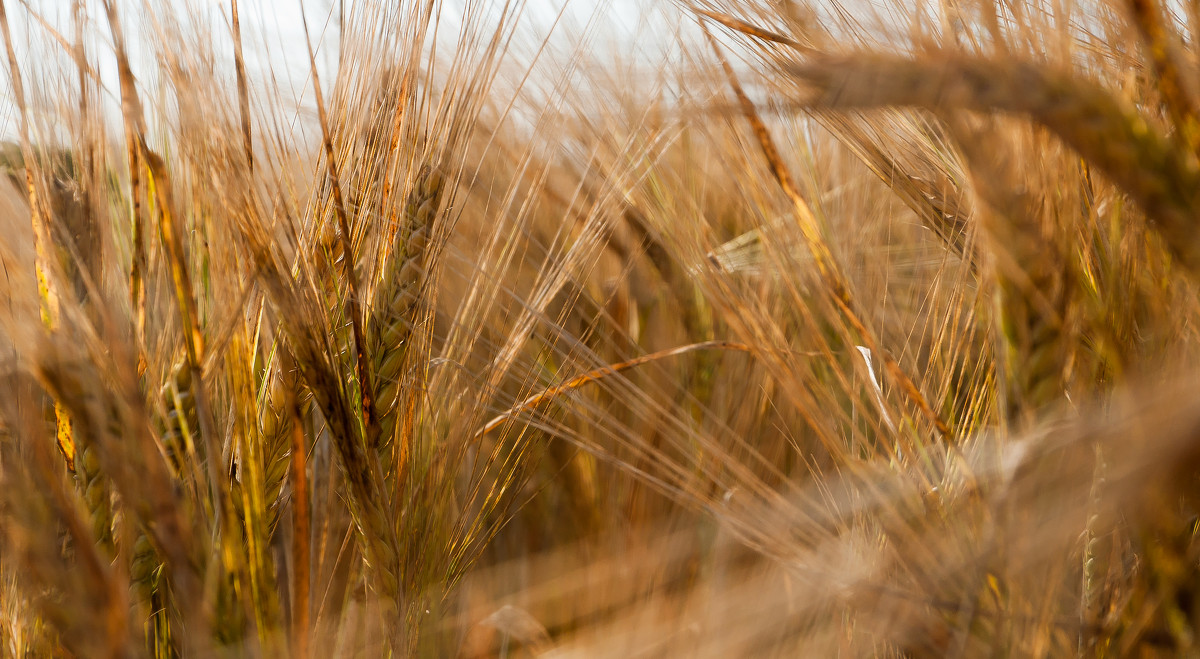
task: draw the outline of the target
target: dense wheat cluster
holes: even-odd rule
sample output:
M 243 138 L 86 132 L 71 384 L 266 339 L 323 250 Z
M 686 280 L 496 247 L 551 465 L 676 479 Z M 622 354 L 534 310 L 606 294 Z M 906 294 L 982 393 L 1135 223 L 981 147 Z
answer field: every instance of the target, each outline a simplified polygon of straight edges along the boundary
M 201 12 L 165 2 L 72 1 L 65 21 L 44 18 L 36 5 L 0 0 L 9 111 L 0 195 L 0 657 L 664 656 L 1135 657 L 1200 655 L 1200 84 L 1200 6 L 1147 0 L 875 2 L 723 0 L 650 4 L 627 49 L 602 39 L 604 3 L 590 22 L 548 21 L 543 4 L 357 1 L 341 6 L 335 30 L 307 24 L 299 92 L 249 54 L 267 42 L 244 24 L 237 0 Z

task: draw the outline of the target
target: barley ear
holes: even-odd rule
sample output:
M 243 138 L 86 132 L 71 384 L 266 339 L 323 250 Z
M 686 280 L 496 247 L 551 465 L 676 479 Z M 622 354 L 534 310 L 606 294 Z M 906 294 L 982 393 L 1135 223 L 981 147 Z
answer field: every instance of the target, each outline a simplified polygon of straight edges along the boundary
M 1099 84 L 1035 63 L 946 53 L 914 59 L 888 55 L 864 54 L 815 57 L 808 62 L 787 68 L 809 90 L 799 105 L 813 109 L 851 110 L 895 106 L 911 106 L 937 110 L 961 109 L 1022 115 L 1047 129 L 1081 155 L 1136 201 L 1152 220 L 1174 257 L 1194 275 L 1200 273 L 1200 242 L 1195 235 L 1195 214 L 1200 205 L 1200 171 L 1195 158 L 1183 144 L 1162 134 L 1136 110 Z
M 376 449 L 385 454 L 394 448 L 398 450 L 397 465 L 404 465 L 407 461 L 407 446 L 395 446 L 402 410 L 411 391 L 406 391 L 406 367 L 410 353 L 409 349 L 422 292 L 426 284 L 427 272 L 427 253 L 444 187 L 443 175 L 429 167 L 423 167 L 397 221 L 398 225 L 376 288 L 369 336 L 379 390 L 378 395 L 381 429 Z
M 1005 385 L 1002 394 L 1007 419 L 1028 430 L 1036 412 L 1062 398 L 1073 345 L 1069 320 L 1074 291 L 1068 231 L 1044 194 L 1033 191 L 1016 192 L 1020 188 L 1015 179 L 1016 161 L 1000 141 L 971 128 L 962 117 L 949 117 L 947 124 L 965 155 L 974 190 L 982 198 L 981 213 L 991 265 L 990 272 L 996 287 L 999 352 Z

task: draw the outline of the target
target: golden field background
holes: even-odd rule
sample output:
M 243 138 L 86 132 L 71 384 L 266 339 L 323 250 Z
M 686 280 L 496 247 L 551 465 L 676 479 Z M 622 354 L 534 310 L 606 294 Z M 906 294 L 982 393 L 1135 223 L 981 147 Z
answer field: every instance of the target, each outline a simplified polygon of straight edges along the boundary
M 65 30 L 25 3 L 1 3 L 14 137 L 1 153 L 8 175 L 0 202 L 0 652 L 5 656 L 1184 656 L 1196 654 L 1200 606 L 1196 278 L 1200 271 L 1200 7 L 1137 0 L 1088 2 L 668 3 L 649 8 L 642 48 L 605 47 L 598 22 L 566 27 L 568 47 L 526 28 L 536 12 L 522 4 L 352 2 L 334 37 L 308 31 L 305 91 L 297 95 L 262 70 L 248 72 L 237 0 L 212 11 L 77 0 Z

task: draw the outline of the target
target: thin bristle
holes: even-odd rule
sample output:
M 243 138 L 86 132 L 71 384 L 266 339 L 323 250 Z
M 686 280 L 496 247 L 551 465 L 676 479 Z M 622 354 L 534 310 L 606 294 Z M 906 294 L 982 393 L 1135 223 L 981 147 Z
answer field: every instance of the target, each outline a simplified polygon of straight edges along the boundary
M 851 110 L 893 106 L 916 106 L 935 110 L 955 108 L 1021 114 L 1042 125 L 1082 155 L 1133 198 L 1157 224 L 1173 254 L 1189 269 L 1200 270 L 1200 243 L 1191 236 L 1192 213 L 1200 204 L 1200 172 L 1195 157 L 1174 140 L 1166 137 L 1147 120 L 1106 89 L 1085 79 L 1030 62 L 985 59 L 947 53 L 939 58 L 909 59 L 873 54 L 822 57 L 790 68 L 790 72 L 816 91 L 799 103 L 806 107 Z

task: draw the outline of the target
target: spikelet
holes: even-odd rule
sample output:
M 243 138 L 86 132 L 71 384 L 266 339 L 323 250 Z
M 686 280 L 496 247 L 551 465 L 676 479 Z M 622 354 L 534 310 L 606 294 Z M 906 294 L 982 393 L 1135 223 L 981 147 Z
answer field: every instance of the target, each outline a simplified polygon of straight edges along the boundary
M 134 537 L 122 536 L 119 541 L 130 543 L 120 553 L 129 560 L 131 583 L 136 599 L 154 613 L 155 625 L 174 615 L 195 629 L 202 629 L 206 624 L 197 607 L 168 607 L 162 585 L 170 580 L 172 600 L 192 602 L 201 594 L 201 577 L 191 529 L 181 512 L 177 486 L 173 482 L 166 463 L 161 461 L 152 446 L 154 439 L 149 432 L 150 423 L 140 402 L 117 387 L 103 385 L 109 376 L 93 356 L 75 353 L 78 341 L 63 340 L 45 345 L 34 368 L 35 378 L 70 412 L 74 434 L 80 446 L 94 448 L 99 472 L 110 482 L 121 503 L 121 516 L 130 521 L 121 528 L 137 528 Z M 88 469 L 89 457 L 82 455 L 78 463 Z
M 403 391 L 407 359 L 422 290 L 426 284 L 427 252 L 445 183 L 440 173 L 427 166 L 421 170 L 407 199 L 376 288 L 368 334 L 378 387 L 378 406 L 381 428 L 378 450 L 385 452 L 390 450 L 398 429 L 397 421 L 404 403 Z
M 1009 418 L 1032 412 L 1062 398 L 1064 377 L 1071 354 L 1066 334 L 1072 287 L 1070 270 L 1067 266 L 1060 240 L 1030 209 L 1033 199 L 1012 199 L 1006 208 L 995 205 L 988 228 L 997 250 L 1005 252 L 1005 262 L 1016 271 L 1001 267 L 996 268 L 1003 363 L 1006 385 L 1006 405 Z
M 166 382 L 159 390 L 159 401 L 166 413 L 159 423 L 159 437 L 177 482 L 182 487 L 191 480 L 201 490 L 229 485 L 235 500 L 240 500 L 240 482 L 205 484 L 207 472 L 198 470 L 206 459 L 203 444 L 196 441 L 199 425 L 197 406 L 192 395 L 192 372 L 188 361 L 186 356 L 175 363 Z M 223 645 L 242 641 L 248 628 L 247 610 L 239 600 L 237 575 L 228 571 L 222 560 L 209 567 L 221 571 L 215 595 L 213 627 L 215 639 Z M 162 562 L 143 532 L 135 540 L 131 564 L 131 580 L 143 602 L 149 602 L 156 615 L 167 615 L 162 605 L 173 601 L 167 594 L 166 583 L 162 579 Z M 242 539 L 231 539 L 226 541 L 242 544 Z M 177 607 L 187 604 L 174 602 Z
M 97 543 L 111 555 L 115 548 L 113 529 L 114 514 L 112 505 L 110 485 L 102 473 L 95 448 L 89 444 L 80 447 L 75 462 L 75 473 L 78 485 L 82 492 L 92 525 L 91 529 Z
M 190 455 L 196 455 L 196 451 L 200 448 L 194 440 L 199 423 L 195 404 L 191 392 L 191 370 L 186 359 L 181 359 L 173 368 L 169 379 L 161 388 L 159 394 L 160 401 L 167 414 L 160 424 L 160 437 L 164 449 L 177 478 L 185 478 L 184 470 Z
M 997 294 L 998 346 L 1005 386 L 1002 394 L 1007 418 L 1028 430 L 1035 412 L 1060 400 L 1065 392 L 1067 369 L 1073 357 L 1071 311 L 1076 285 L 1071 258 L 1070 227 L 1062 226 L 1076 209 L 1065 210 L 1054 207 L 1055 202 L 1036 190 L 1020 191 L 1017 161 L 998 140 L 968 128 L 961 118 L 955 117 L 947 122 L 966 157 L 974 188 L 984 202 L 981 211 Z M 1026 146 L 1032 152 L 1045 152 L 1044 145 Z
M 35 152 L 36 169 L 42 171 L 47 177 L 49 219 L 59 230 L 53 233 L 55 266 L 80 303 L 87 302 L 87 279 L 94 279 L 98 271 L 101 253 L 97 246 L 99 241 L 95 226 L 76 197 L 77 175 L 74 159 L 68 151 Z M 46 408 L 47 419 L 53 426 L 57 444 L 69 470 L 73 471 L 87 508 L 94 538 L 110 557 L 115 549 L 113 531 L 114 513 L 111 498 L 111 486 L 101 472 L 94 446 L 79 445 L 69 412 L 61 401 L 55 400 Z M 24 178 L 24 157 L 18 145 L 5 142 L 0 148 L 0 170 L 6 174 L 21 193 L 28 196 L 28 191 L 19 180 Z
M 60 454 L 66 459 L 66 466 L 74 475 L 77 487 L 82 496 L 88 513 L 93 536 L 97 544 L 111 557 L 115 548 L 113 531 L 114 525 L 114 512 L 111 496 L 111 485 L 101 470 L 97 453 L 91 443 L 78 441 L 70 416 L 62 402 L 55 400 L 46 400 L 43 410 L 44 421 L 56 436 Z
M 282 377 L 276 373 L 267 376 L 258 410 L 258 440 L 261 446 L 263 465 L 263 494 L 269 513 L 267 524 L 268 534 L 273 534 L 279 519 L 280 501 L 284 480 L 288 472 L 290 458 L 289 443 L 293 420 L 289 408 L 287 385 Z
M 191 402 L 190 385 L 190 371 L 186 359 L 178 361 L 173 368 L 167 381 L 159 390 L 159 398 L 166 415 L 156 421 L 156 429 L 169 465 L 175 478 L 181 480 L 187 460 L 187 439 L 197 426 L 195 407 Z M 129 563 L 130 581 L 137 600 L 154 611 L 159 611 L 164 600 L 163 562 L 144 529 L 140 529 L 135 537 Z
M 198 423 L 195 406 L 191 394 L 191 371 L 185 357 L 176 363 L 158 393 L 159 401 L 165 411 L 165 417 L 156 420 L 158 435 L 172 473 L 177 482 L 187 478 L 185 471 L 190 463 L 188 457 L 191 452 L 188 447 L 194 445 L 192 438 Z M 130 558 L 130 581 L 138 600 L 155 611 L 159 611 L 164 601 L 163 563 L 144 529 L 140 529 L 135 538 Z
M 316 408 L 324 418 L 331 442 L 340 461 L 348 488 L 348 506 L 363 543 L 363 554 L 370 567 L 376 592 L 381 601 L 395 603 L 399 595 L 400 571 L 394 518 L 383 489 L 383 477 L 376 454 L 366 450 L 352 402 L 347 395 L 336 361 L 346 355 L 330 355 L 324 329 L 317 321 L 317 301 L 297 286 L 293 276 L 285 271 L 253 233 L 245 233 L 249 248 L 273 308 L 280 320 L 280 327 L 294 358 L 295 367 Z
M 135 539 L 130 558 L 130 581 L 139 601 L 149 602 L 162 566 L 148 536 L 144 533 L 138 533 Z

